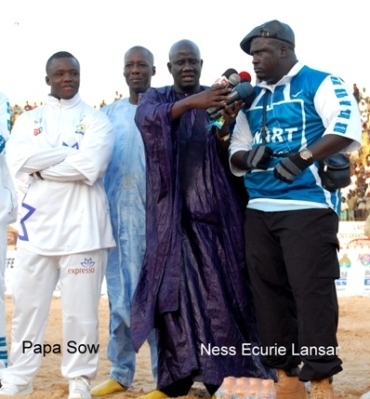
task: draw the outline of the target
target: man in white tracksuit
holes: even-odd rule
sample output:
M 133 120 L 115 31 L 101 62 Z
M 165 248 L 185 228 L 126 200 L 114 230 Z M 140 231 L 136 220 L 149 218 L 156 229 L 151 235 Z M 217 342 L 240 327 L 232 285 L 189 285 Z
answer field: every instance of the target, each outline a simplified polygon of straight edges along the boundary
M 3 369 L 7 366 L 7 349 L 5 323 L 6 318 L 5 307 L 5 275 L 7 243 L 7 225 L 16 220 L 17 206 L 15 191 L 5 158 L 5 148 L 6 142 L 9 136 L 10 128 L 10 107 L 8 99 L 4 94 L 0 93 L 0 380 Z
M 91 399 L 89 381 L 96 376 L 98 360 L 98 307 L 102 281 L 106 267 L 108 249 L 115 245 L 111 229 L 108 204 L 101 179 L 109 162 L 113 145 L 112 126 L 105 115 L 82 102 L 78 93 L 80 78 L 80 66 L 76 58 L 68 52 L 59 52 L 50 57 L 46 65 L 46 81 L 51 89 L 47 105 L 22 114 L 17 120 L 8 143 L 7 158 L 11 172 L 20 177 L 25 174 L 30 175 L 29 188 L 22 201 L 22 208 L 17 249 L 17 267 L 14 288 L 14 308 L 12 334 L 12 344 L 9 359 L 11 365 L 3 374 L 0 395 L 20 396 L 32 393 L 32 380 L 39 368 L 42 356 L 51 348 L 43 346 L 43 342 L 47 318 L 53 291 L 59 278 L 63 313 L 63 343 L 51 342 L 52 353 L 62 352 L 62 375 L 69 380 L 69 399 Z

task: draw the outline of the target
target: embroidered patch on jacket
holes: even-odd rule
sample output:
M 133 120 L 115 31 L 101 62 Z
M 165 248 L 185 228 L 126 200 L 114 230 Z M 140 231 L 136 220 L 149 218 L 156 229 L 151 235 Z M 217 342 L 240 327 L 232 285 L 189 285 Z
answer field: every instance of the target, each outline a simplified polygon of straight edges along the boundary
M 82 118 L 79 123 L 76 127 L 75 133 L 78 134 L 84 135 L 86 130 L 86 126 L 83 122 L 84 118 Z
M 43 129 L 41 125 L 42 119 L 41 117 L 39 120 L 35 120 L 34 123 L 34 136 L 36 136 L 40 134 L 41 132 L 42 134 Z

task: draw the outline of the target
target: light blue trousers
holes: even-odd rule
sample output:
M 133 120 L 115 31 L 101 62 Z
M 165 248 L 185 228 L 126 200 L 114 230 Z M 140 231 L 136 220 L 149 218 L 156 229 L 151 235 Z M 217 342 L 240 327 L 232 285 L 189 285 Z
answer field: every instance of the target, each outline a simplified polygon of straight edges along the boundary
M 137 266 L 128 264 L 131 262 L 122 262 L 121 256 L 118 255 L 119 249 L 115 247 L 110 253 L 106 273 L 107 287 L 109 299 L 110 315 L 110 320 L 109 331 L 110 335 L 107 352 L 107 356 L 112 364 L 110 378 L 127 387 L 131 386 L 134 378 L 136 361 L 136 354 L 132 344 L 130 330 L 130 315 L 132 299 L 137 283 L 140 270 Z M 150 349 L 152 373 L 155 381 L 157 380 L 157 357 L 156 334 L 153 330 L 148 338 Z M 125 263 L 125 267 L 121 264 Z M 133 257 L 130 256 L 131 261 Z

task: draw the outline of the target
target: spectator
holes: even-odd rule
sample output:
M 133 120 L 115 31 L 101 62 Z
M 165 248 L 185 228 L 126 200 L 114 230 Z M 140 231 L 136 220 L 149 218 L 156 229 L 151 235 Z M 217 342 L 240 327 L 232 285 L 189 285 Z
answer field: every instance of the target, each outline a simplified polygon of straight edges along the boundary
M 341 199 L 341 203 L 340 220 L 343 221 L 347 221 L 348 219 L 348 205 L 347 201 L 345 197 L 342 197 Z
M 358 88 L 356 83 L 354 83 L 353 86 L 353 95 L 355 98 L 358 104 L 360 101 L 361 97 L 360 93 L 359 88 Z
M 29 111 L 32 110 L 32 106 L 27 102 L 29 101 L 26 101 L 26 104 L 24 108 L 25 111 Z
M 347 199 L 348 209 L 348 220 L 351 221 L 355 221 L 357 209 L 357 196 L 355 193 L 355 191 L 351 191 L 348 195 Z

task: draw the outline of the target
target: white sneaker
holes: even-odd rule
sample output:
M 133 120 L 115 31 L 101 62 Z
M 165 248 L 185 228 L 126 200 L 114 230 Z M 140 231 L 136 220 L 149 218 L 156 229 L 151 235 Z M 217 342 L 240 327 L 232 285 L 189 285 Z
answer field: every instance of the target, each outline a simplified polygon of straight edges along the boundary
M 90 392 L 89 379 L 81 376 L 73 379 L 69 380 L 69 394 L 68 399 L 92 399 Z
M 370 399 L 370 391 L 362 395 L 360 399 Z
M 22 396 L 30 394 L 34 393 L 33 392 L 33 387 L 31 382 L 27 384 L 23 385 L 19 385 L 3 382 L 2 381 L 2 385 L 0 389 L 0 396 Z

